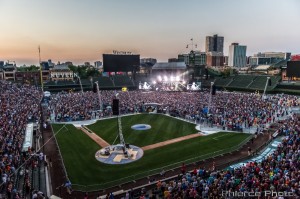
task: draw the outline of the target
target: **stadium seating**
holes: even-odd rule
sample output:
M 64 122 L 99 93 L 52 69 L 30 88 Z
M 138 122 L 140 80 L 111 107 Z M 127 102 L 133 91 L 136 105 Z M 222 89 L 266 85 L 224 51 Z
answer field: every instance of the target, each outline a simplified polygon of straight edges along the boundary
M 239 88 L 244 88 L 248 87 L 248 86 L 255 78 L 255 76 L 249 75 L 238 75 L 234 77 L 232 82 L 228 85 L 228 87 Z
M 132 80 L 127 76 L 115 76 L 113 77 L 114 83 L 114 85 L 117 87 L 130 87 L 134 86 L 134 84 Z
M 93 82 L 98 81 L 99 87 L 100 88 L 105 88 L 114 87 L 114 84 L 110 77 L 100 77 L 96 78 L 92 81 L 95 81 Z
M 264 90 L 266 84 L 267 78 L 267 76 L 257 76 L 254 80 L 248 87 L 249 89 L 258 90 Z M 275 76 L 271 76 L 270 78 L 271 80 L 271 84 L 272 82 L 271 86 L 268 86 L 267 88 L 268 90 L 272 89 L 276 86 L 280 79 L 280 77 Z
M 217 78 L 215 82 L 215 85 L 218 87 L 225 87 L 234 79 L 232 78 Z

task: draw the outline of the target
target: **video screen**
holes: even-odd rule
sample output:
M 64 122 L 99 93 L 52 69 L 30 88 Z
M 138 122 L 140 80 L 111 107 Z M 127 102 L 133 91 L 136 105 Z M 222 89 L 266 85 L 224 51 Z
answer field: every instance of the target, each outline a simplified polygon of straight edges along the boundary
M 104 72 L 124 72 L 135 71 L 139 71 L 140 63 L 140 55 L 123 55 L 107 54 L 103 54 L 103 68 Z
M 287 77 L 300 77 L 300 61 L 288 61 L 287 64 Z

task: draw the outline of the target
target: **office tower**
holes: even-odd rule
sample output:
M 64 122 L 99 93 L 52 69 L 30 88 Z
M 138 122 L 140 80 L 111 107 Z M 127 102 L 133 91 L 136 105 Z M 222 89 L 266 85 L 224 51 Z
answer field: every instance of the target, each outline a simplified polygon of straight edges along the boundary
M 237 67 L 245 67 L 246 65 L 246 46 L 240 45 L 237 43 L 232 43 L 229 47 L 228 65 L 230 66 Z

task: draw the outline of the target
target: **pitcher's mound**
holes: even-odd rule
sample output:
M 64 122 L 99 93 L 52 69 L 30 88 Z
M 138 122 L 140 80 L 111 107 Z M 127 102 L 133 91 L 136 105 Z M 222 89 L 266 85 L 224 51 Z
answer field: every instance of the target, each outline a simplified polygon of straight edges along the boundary
M 147 124 L 138 124 L 131 126 L 132 129 L 137 130 L 146 130 L 151 129 L 151 126 Z

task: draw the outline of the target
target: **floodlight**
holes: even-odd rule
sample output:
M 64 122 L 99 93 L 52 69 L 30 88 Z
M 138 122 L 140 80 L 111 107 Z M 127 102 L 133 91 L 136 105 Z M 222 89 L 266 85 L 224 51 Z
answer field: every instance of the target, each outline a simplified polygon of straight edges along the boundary
M 166 76 L 164 76 L 164 81 L 168 81 L 168 77 Z

